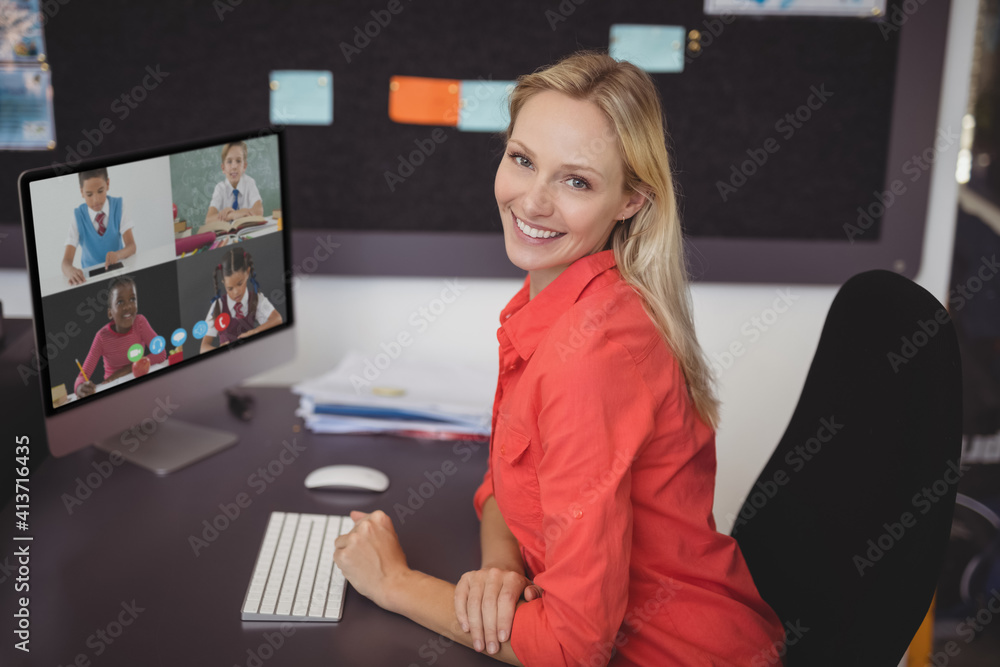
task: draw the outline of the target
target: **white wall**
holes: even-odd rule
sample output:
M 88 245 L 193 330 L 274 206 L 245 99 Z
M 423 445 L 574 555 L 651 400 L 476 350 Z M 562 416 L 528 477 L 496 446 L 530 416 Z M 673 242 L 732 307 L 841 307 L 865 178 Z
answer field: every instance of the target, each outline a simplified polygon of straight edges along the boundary
M 728 532 L 734 515 L 781 435 L 795 407 L 835 288 L 823 286 L 696 284 L 693 289 L 698 335 L 708 354 L 722 352 L 734 341 L 745 342 L 746 352 L 720 374 L 719 393 L 724 405 L 722 424 L 717 437 L 718 461 L 716 516 L 720 531 Z M 392 340 L 403 330 L 412 334 L 415 342 L 404 353 L 411 358 L 446 358 L 495 371 L 497 363 L 496 332 L 499 312 L 522 283 L 518 280 L 459 279 L 460 297 L 423 330 L 410 318 L 440 295 L 446 279 L 374 278 L 307 276 L 299 281 L 296 297 L 299 349 L 297 361 L 252 379 L 253 384 L 287 384 L 332 367 L 352 347 L 371 357 L 380 352 L 380 343 Z M 957 194 L 954 175 L 958 147 L 953 147 L 934 163 L 923 263 L 916 281 L 944 301 L 951 262 Z M 966 104 L 977 3 L 953 0 L 939 126 L 959 129 Z M 0 294 L 6 315 L 30 316 L 30 299 L 24 271 L 0 271 Z M 792 305 L 753 343 L 740 328 L 773 304 L 778 289 L 791 291 Z

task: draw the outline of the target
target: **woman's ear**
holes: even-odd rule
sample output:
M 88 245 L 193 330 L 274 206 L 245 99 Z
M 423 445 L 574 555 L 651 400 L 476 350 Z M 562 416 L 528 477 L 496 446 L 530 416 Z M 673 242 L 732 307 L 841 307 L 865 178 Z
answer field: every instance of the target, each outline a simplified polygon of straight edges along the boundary
M 617 217 L 619 219 L 626 218 L 630 218 L 640 211 L 648 200 L 653 199 L 640 189 L 634 189 L 631 193 L 623 208 L 621 213 Z

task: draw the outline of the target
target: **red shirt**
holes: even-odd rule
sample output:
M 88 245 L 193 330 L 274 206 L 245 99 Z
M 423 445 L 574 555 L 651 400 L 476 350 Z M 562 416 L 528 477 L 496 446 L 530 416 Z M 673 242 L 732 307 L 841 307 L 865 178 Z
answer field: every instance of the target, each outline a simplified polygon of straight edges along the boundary
M 499 381 L 494 406 L 489 468 L 473 502 L 481 519 L 483 503 L 493 494 L 506 523 L 519 542 L 527 573 L 544 591 L 542 597 L 517 608 L 510 641 L 517 656 L 526 666 L 593 665 L 689 666 L 698 665 L 781 665 L 776 652 L 784 635 L 780 620 L 760 597 L 735 540 L 716 531 L 712 511 L 716 468 L 714 432 L 700 420 L 693 408 L 680 368 L 634 291 L 622 279 L 610 249 L 577 260 L 530 301 L 530 277 L 501 313 Z

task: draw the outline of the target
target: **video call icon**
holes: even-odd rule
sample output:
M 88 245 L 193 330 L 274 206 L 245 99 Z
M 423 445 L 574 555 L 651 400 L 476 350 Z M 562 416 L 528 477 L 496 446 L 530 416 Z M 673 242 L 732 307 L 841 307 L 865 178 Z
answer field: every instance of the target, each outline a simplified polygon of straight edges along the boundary
M 187 335 L 186 330 L 182 328 L 178 328 L 173 332 L 171 336 L 171 340 L 172 344 L 176 347 L 180 346 L 186 341 Z
M 140 359 L 144 356 L 144 346 L 140 343 L 136 343 L 129 347 L 127 351 L 127 357 L 129 361 L 134 363 Z

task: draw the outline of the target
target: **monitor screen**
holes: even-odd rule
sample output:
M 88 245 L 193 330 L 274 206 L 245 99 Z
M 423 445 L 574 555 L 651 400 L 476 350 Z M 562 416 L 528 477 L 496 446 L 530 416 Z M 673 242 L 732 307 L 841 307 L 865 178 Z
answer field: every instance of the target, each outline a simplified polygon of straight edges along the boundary
M 289 237 L 283 201 L 281 133 L 257 133 L 75 165 L 61 165 L 22 174 L 20 185 L 27 254 L 32 287 L 39 375 L 47 418 L 100 402 L 165 374 L 180 374 L 208 359 L 222 360 L 230 351 L 290 328 L 293 318 L 290 290 Z

